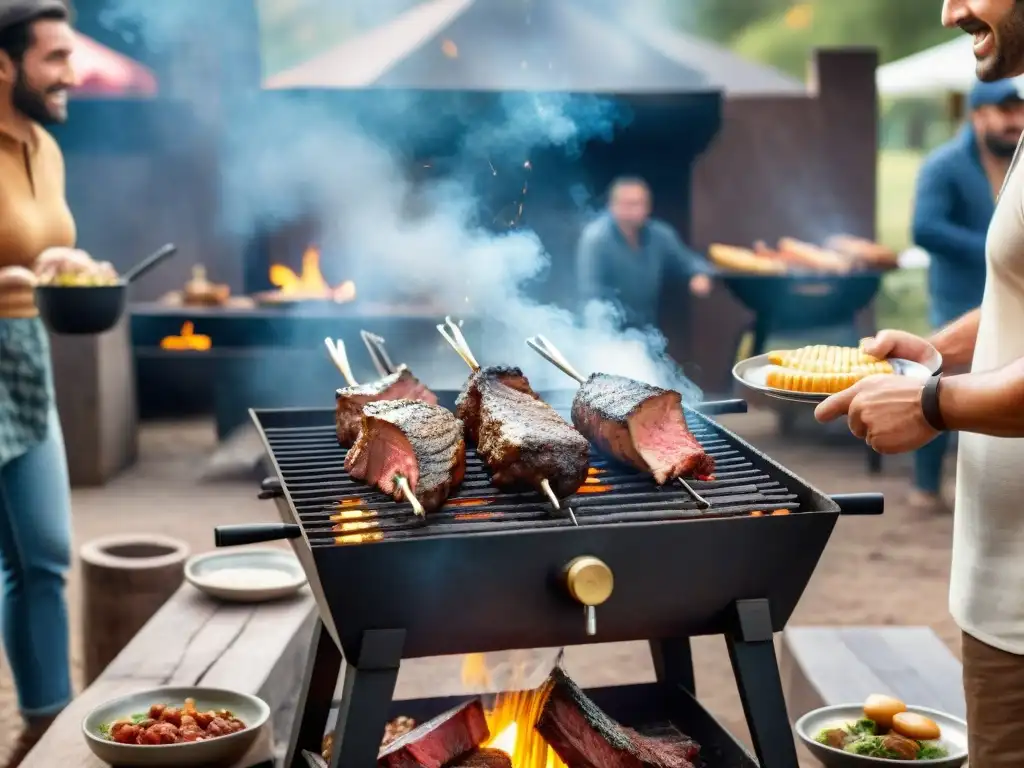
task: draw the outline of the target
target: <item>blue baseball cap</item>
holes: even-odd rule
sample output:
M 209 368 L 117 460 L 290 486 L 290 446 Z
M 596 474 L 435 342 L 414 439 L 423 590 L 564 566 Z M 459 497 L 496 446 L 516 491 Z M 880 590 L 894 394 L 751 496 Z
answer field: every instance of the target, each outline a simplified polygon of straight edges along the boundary
M 1023 100 L 1020 89 L 1015 81 L 1011 79 L 1005 79 L 992 82 L 977 81 L 971 90 L 968 97 L 968 106 L 972 111 L 984 106 L 993 106 L 1000 105 L 1013 100 L 1019 101 Z

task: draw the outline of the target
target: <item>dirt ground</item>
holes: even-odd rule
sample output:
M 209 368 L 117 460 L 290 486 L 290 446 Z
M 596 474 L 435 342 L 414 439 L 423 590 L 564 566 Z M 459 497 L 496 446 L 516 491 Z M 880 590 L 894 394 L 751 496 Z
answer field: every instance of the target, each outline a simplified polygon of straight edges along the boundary
M 884 517 L 842 519 L 791 623 L 803 625 L 907 624 L 931 626 L 959 657 L 958 633 L 946 609 L 951 517 L 926 516 L 909 511 L 902 502 L 908 487 L 909 462 L 905 457 L 887 458 L 883 476 L 871 477 L 866 474 L 864 448 L 852 442 L 840 431 L 825 435 L 813 425 L 785 438 L 779 435 L 773 415 L 759 412 L 722 419 L 725 424 L 825 492 L 882 491 L 888 506 Z M 217 524 L 276 519 L 271 503 L 257 501 L 255 481 L 200 482 L 214 445 L 213 426 L 203 423 L 147 425 L 143 428 L 140 460 L 136 467 L 105 488 L 74 491 L 75 546 L 97 537 L 116 533 L 151 532 L 178 537 L 198 553 L 213 548 L 212 529 Z M 654 679 L 646 643 L 628 643 L 572 648 L 567 655 L 568 671 L 587 687 Z M 701 638 L 694 642 L 698 697 L 740 737 L 748 738 L 723 641 L 719 638 Z M 404 698 L 441 695 L 459 690 L 459 659 L 422 660 L 403 667 L 398 694 Z M 8 667 L 0 664 L 0 758 L 19 723 Z M 68 582 L 76 674 L 81 669 L 78 566 Z

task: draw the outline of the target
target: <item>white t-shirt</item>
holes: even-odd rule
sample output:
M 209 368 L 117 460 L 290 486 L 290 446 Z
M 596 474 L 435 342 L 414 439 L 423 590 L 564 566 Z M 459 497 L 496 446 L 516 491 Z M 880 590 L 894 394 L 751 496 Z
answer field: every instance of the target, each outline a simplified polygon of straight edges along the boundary
M 990 646 L 1024 656 L 1024 439 L 1000 438 L 964 433 L 959 442 L 950 599 L 950 611 L 962 630 Z M 979 331 L 972 372 L 995 370 L 1024 357 L 1024 165 L 1019 156 L 1013 161 L 987 235 L 987 274 Z

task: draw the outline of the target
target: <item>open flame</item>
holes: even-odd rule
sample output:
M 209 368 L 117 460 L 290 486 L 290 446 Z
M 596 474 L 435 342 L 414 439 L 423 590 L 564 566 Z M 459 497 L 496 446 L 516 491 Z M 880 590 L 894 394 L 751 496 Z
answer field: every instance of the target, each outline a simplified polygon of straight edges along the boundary
M 269 280 L 277 288 L 279 293 L 288 297 L 326 299 L 341 303 L 353 301 L 356 297 L 356 284 L 350 280 L 344 281 L 334 288 L 325 280 L 320 267 L 320 251 L 316 246 L 309 246 L 302 256 L 301 272 L 297 273 L 287 266 L 278 264 L 270 265 Z
M 208 351 L 212 346 L 212 340 L 208 335 L 194 334 L 194 323 L 190 321 L 185 321 L 182 326 L 180 334 L 164 337 L 160 342 L 160 349 L 178 351 Z
M 548 695 L 548 688 L 545 684 L 536 690 L 498 693 L 493 706 L 487 714 L 488 727 L 492 736 L 484 747 L 503 751 L 510 756 L 515 768 L 567 768 L 565 764 L 548 745 L 534 727 Z M 466 687 L 489 690 L 492 686 L 484 654 L 468 654 L 464 659 L 461 677 Z

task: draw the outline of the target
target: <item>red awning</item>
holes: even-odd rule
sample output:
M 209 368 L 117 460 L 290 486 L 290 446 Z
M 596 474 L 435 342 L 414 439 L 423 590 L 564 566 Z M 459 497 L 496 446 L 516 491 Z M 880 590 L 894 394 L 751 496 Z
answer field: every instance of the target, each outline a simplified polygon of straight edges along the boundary
M 78 83 L 74 96 L 113 97 L 137 96 L 150 97 L 157 95 L 158 87 L 156 77 L 150 70 L 134 60 L 103 45 L 80 33 L 76 33 L 76 44 L 72 56 L 72 63 Z

